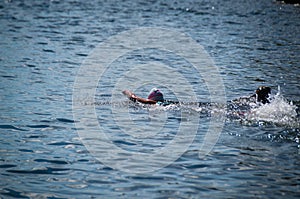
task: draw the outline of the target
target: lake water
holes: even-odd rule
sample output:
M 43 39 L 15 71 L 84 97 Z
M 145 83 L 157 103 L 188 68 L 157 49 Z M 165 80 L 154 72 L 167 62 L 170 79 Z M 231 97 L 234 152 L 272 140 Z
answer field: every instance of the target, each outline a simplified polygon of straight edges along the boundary
M 0 198 L 217 198 L 300 198 L 300 129 L 299 124 L 300 88 L 300 7 L 271 0 L 243 1 L 228 0 L 200 1 L 95 1 L 54 0 L 36 1 L 4 1 L 0 2 L 0 33 L 1 37 L 0 64 L 0 111 Z M 86 81 L 96 79 L 96 88 L 88 87 L 79 95 L 80 101 L 75 98 L 76 82 L 81 76 L 85 65 L 100 44 L 127 31 L 137 31 L 143 28 L 183 33 L 203 47 L 218 68 L 218 74 L 222 80 L 210 83 L 214 87 L 224 86 L 227 105 L 209 104 L 211 95 L 207 81 L 216 77 L 209 72 L 198 74 L 187 59 L 183 59 L 174 53 L 153 48 L 136 49 L 114 60 L 104 73 L 83 73 Z M 155 86 L 161 89 L 167 99 L 176 100 L 185 95 L 187 104 L 162 107 L 156 106 L 143 106 L 132 103 L 120 92 L 123 85 L 131 85 L 128 89 L 133 90 L 140 96 L 146 97 L 150 89 Z M 270 86 L 273 90 L 271 103 L 260 107 L 233 106 L 230 101 L 243 96 L 249 96 L 260 85 Z M 191 47 L 185 42 L 172 41 L 169 47 L 179 47 L 183 52 Z M 196 101 L 204 104 L 188 104 L 194 100 L 188 97 L 190 88 L 195 90 Z M 164 34 L 153 33 L 154 37 L 168 45 L 168 41 L 163 38 Z M 129 44 L 144 43 L 140 36 Z M 90 98 L 85 91 L 93 90 L 96 94 Z M 178 131 L 184 135 L 175 143 Z M 111 150 L 116 145 L 122 152 Z M 122 47 L 122 43 L 118 43 L 112 49 Z M 97 135 L 98 131 L 104 133 L 104 137 Z M 186 84 L 180 82 L 185 79 L 189 79 Z M 94 111 L 95 117 L 90 114 L 90 109 Z M 129 78 L 128 84 L 121 83 Z M 111 56 L 109 50 L 105 56 Z M 108 139 L 111 145 L 105 145 Z M 173 93 L 178 90 L 178 96 Z

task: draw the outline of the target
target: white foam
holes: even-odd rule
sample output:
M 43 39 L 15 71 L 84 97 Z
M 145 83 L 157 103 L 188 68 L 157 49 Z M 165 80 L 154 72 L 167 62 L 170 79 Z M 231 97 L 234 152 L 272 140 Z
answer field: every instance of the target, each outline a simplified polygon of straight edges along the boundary
M 270 103 L 262 105 L 261 106 L 252 108 L 246 118 L 247 120 L 252 121 L 263 121 L 275 123 L 285 125 L 293 125 L 291 126 L 299 125 L 297 119 L 297 111 L 296 113 L 297 106 L 293 105 L 293 103 L 288 101 L 278 92 L 273 98 Z

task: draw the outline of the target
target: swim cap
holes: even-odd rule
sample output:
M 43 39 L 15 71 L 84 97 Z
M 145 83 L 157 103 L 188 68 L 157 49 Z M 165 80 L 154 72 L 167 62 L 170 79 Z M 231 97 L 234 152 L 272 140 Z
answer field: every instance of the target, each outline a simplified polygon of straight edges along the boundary
M 269 94 L 271 94 L 271 88 L 266 86 L 260 86 L 256 91 L 257 100 L 258 102 L 262 102 L 263 104 L 268 103 L 269 103 L 268 97 L 269 99 Z
M 158 89 L 157 88 L 153 88 L 150 92 L 148 96 L 148 99 L 156 101 L 160 101 L 163 102 L 164 100 L 162 92 Z

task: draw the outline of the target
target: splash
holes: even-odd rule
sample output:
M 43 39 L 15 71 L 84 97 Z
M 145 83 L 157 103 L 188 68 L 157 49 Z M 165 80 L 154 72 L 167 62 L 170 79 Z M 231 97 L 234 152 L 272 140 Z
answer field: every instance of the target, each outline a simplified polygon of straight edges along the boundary
M 286 100 L 280 93 L 280 88 L 278 92 L 275 96 L 271 97 L 271 100 L 269 104 L 265 104 L 257 107 L 253 107 L 251 108 L 249 113 L 247 114 L 246 115 L 245 119 L 249 121 L 260 122 L 270 122 L 275 124 L 288 126 L 299 127 L 299 120 L 297 117 L 297 106 L 292 104 L 293 103 Z

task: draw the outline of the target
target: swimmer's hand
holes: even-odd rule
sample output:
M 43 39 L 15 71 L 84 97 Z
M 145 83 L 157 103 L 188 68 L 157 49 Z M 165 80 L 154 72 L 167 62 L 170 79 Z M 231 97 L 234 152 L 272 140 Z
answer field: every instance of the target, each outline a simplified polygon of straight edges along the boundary
M 128 97 L 131 101 L 135 102 L 137 101 L 144 104 L 155 104 L 158 102 L 153 100 L 142 98 L 137 96 L 132 92 L 128 90 L 125 90 L 121 92 Z
M 131 101 L 136 102 L 137 98 L 134 93 L 128 90 L 125 90 L 121 92 L 128 97 Z

